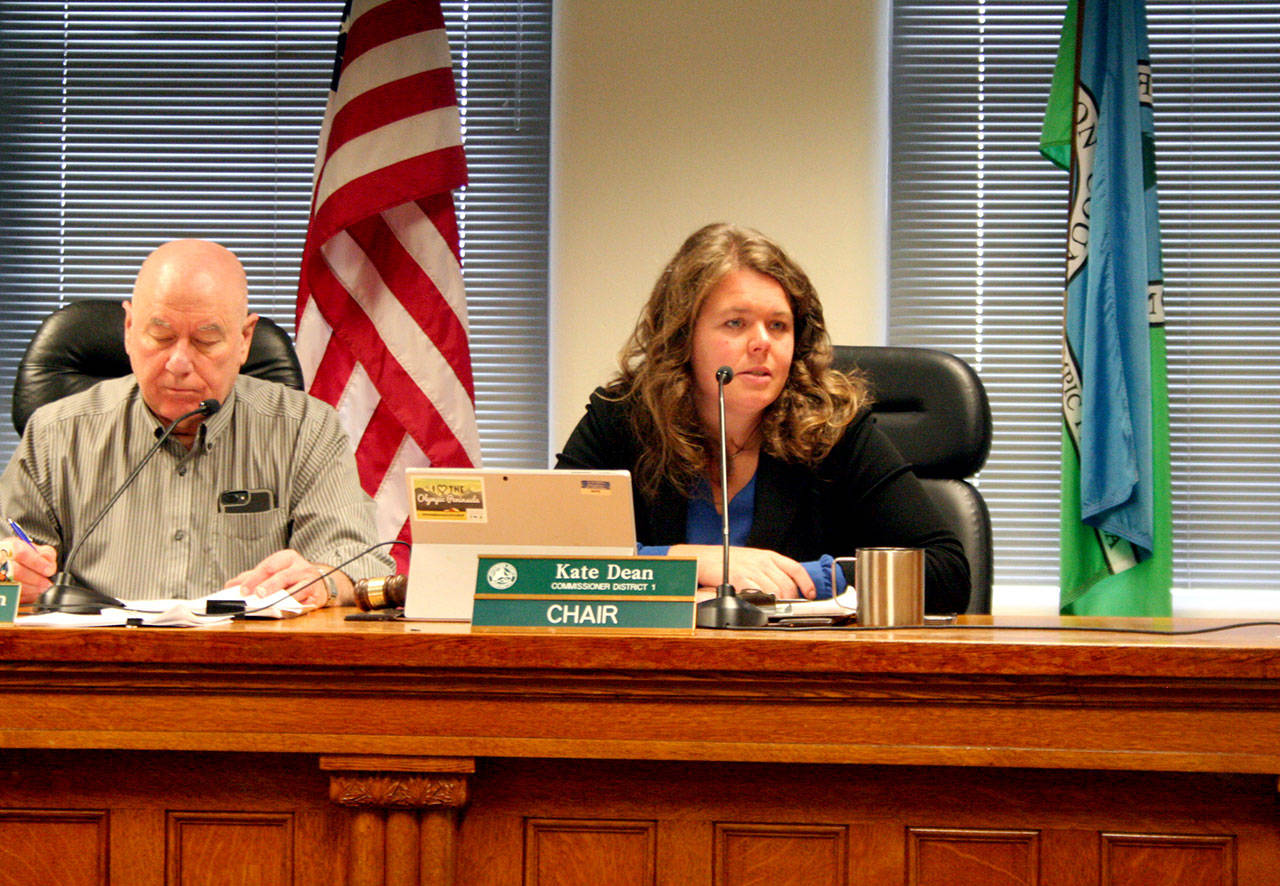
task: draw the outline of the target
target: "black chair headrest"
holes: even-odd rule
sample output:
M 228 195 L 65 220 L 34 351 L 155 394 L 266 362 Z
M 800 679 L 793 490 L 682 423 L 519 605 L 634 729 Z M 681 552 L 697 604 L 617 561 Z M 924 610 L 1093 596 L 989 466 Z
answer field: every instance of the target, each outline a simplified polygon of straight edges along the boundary
M 942 351 L 916 347 L 834 346 L 833 367 L 840 370 L 861 369 L 870 381 L 875 399 L 872 409 L 879 425 L 920 477 L 963 478 L 977 473 L 985 463 L 990 450 L 992 431 L 990 406 L 984 386 L 975 371 L 960 358 Z
M 20 435 L 32 413 L 41 405 L 86 389 L 100 381 L 129 374 L 131 370 L 123 339 L 124 309 L 120 301 L 92 299 L 72 302 L 46 318 L 33 337 L 18 368 L 14 386 L 12 416 L 15 428 Z M 268 318 L 259 317 L 248 358 L 240 372 L 303 390 L 304 384 L 301 368 L 287 332 Z

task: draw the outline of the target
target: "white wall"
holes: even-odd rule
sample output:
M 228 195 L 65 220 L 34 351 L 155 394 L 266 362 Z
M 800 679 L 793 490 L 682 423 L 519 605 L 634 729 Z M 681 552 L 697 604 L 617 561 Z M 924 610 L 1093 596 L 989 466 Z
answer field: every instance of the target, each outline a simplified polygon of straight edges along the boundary
M 616 370 L 616 357 L 660 269 L 688 234 L 708 221 L 730 221 L 756 227 L 778 240 L 809 273 L 822 297 L 832 338 L 839 343 L 884 343 L 885 319 L 887 167 L 887 17 L 884 0 L 792 0 L 688 0 L 682 3 L 557 0 L 553 25 L 553 66 L 550 273 L 550 441 L 553 454 L 568 436 L 592 389 Z

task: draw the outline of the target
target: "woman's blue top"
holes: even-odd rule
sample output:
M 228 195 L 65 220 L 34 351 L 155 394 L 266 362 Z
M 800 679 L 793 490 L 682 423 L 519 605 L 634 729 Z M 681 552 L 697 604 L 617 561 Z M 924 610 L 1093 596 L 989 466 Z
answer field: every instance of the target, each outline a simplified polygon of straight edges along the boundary
M 721 515 L 715 510 L 709 484 L 702 478 L 689 504 L 686 525 L 686 544 L 722 545 Z M 730 545 L 744 546 L 754 519 L 756 480 L 754 474 L 750 480 L 729 503 Z M 833 596 L 831 587 L 833 559 L 832 555 L 824 555 L 816 561 L 806 561 L 801 564 L 813 579 L 818 599 Z M 647 556 L 666 556 L 671 546 L 641 546 L 637 547 L 639 554 Z M 836 570 L 837 594 L 845 590 L 844 570 Z

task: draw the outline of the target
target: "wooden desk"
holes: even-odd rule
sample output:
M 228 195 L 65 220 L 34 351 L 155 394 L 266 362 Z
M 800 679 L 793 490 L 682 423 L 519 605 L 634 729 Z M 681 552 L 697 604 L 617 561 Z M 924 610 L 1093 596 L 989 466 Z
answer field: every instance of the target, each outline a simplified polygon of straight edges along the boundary
M 1280 628 L 1262 627 L 1184 637 L 1002 630 L 977 617 L 966 630 L 774 633 L 710 632 L 670 637 L 471 634 L 466 627 L 345 623 L 339 610 L 293 620 L 194 630 L 0 628 L 0 884 L 376 884 L 854 883 L 859 884 L 1269 884 L 1280 882 Z

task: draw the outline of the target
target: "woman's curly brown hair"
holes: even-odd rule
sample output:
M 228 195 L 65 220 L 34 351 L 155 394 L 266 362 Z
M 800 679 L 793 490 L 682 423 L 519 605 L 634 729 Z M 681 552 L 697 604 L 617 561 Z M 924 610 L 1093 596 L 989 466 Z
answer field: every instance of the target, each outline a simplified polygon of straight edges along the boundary
M 717 440 L 715 428 L 703 428 L 693 406 L 692 331 L 705 298 L 727 273 L 747 268 L 775 279 L 788 296 L 794 317 L 794 352 L 788 379 L 781 394 L 766 411 L 762 425 L 762 450 L 781 460 L 815 465 L 828 454 L 850 421 L 871 402 L 866 380 L 831 369 L 832 352 L 820 302 L 807 276 L 772 240 L 749 228 L 719 223 L 705 226 L 690 236 L 663 270 L 632 333 L 619 356 L 620 372 L 607 387 L 611 398 L 631 401 L 630 420 L 643 448 L 634 480 L 640 490 L 651 498 L 664 478 L 687 494 L 716 462 Z

